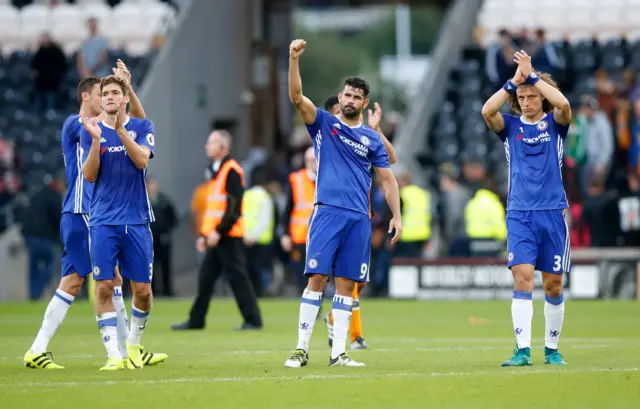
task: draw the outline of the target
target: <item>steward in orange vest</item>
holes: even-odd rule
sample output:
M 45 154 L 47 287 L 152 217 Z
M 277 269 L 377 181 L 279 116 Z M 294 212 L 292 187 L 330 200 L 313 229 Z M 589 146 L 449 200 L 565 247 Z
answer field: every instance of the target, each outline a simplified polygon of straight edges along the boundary
M 223 271 L 231 288 L 244 320 L 237 330 L 262 329 L 262 319 L 257 303 L 256 295 L 247 273 L 245 246 L 243 242 L 244 230 L 244 221 L 242 215 L 242 202 L 245 188 L 244 171 L 236 161 L 229 156 L 231 144 L 231 134 L 225 130 L 215 130 L 210 134 L 206 144 L 207 155 L 213 162 L 209 167 L 212 177 L 206 186 L 206 205 L 198 230 L 200 235 L 196 246 L 199 252 L 204 253 L 204 258 L 201 263 L 198 280 L 198 293 L 187 321 L 173 325 L 172 330 L 203 329 L 215 283 Z

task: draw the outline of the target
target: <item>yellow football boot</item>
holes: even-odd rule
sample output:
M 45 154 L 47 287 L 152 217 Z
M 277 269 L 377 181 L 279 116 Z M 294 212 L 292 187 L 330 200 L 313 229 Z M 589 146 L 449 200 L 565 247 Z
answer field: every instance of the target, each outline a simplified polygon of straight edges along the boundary
M 40 354 L 35 354 L 27 351 L 24 357 L 24 365 L 29 368 L 36 369 L 65 369 L 64 367 L 55 363 L 51 352 L 44 352 Z

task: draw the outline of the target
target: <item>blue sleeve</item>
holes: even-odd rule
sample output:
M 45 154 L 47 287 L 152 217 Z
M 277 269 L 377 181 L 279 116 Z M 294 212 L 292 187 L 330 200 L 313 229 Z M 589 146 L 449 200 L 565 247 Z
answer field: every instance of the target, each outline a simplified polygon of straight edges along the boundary
M 372 155 L 371 161 L 373 166 L 377 168 L 389 168 L 390 166 L 389 158 L 388 153 L 385 148 L 384 145 L 380 139 L 377 139 L 379 143 L 377 143 Z
M 511 115 L 502 113 L 499 113 L 502 115 L 504 123 L 504 127 L 501 131 L 497 132 L 494 132 L 501 140 L 503 142 L 507 139 L 510 131 L 511 123 Z
M 80 154 L 82 159 L 82 163 L 84 163 L 87 157 L 92 144 L 92 137 L 84 128 L 80 130 L 80 144 L 81 150 Z
M 556 124 L 557 129 L 558 133 L 562 140 L 564 140 L 567 136 L 569 128 L 571 124 L 571 121 L 570 123 L 566 125 L 562 125 L 556 122 L 555 118 L 552 113 L 551 115 L 555 124 Z
M 141 126 L 140 132 L 137 135 L 136 143 L 140 144 L 139 145 L 147 147 L 150 151 L 150 159 L 154 157 L 154 150 L 155 142 L 154 127 L 153 123 L 149 120 L 144 120 Z
M 62 135 L 68 138 L 68 143 L 77 143 L 81 141 L 79 141 L 80 131 L 83 130 L 82 124 L 79 121 L 79 116 L 74 115 L 67 118 L 64 123 L 62 129 Z
M 316 135 L 320 130 L 323 124 L 326 120 L 331 114 L 317 107 L 316 114 L 316 118 L 314 124 L 306 124 L 306 127 L 309 133 L 315 144 L 316 139 Z

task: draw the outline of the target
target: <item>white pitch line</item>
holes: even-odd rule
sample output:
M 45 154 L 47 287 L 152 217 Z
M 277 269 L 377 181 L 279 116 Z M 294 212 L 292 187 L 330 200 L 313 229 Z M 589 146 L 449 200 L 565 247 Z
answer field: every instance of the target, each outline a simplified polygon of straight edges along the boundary
M 511 350 L 507 347 L 501 346 L 473 347 L 462 346 L 458 347 L 428 347 L 406 348 L 380 348 L 370 349 L 371 353 L 416 352 L 449 352 L 472 351 L 482 351 Z M 256 355 L 285 354 L 290 353 L 290 349 L 281 349 L 279 350 L 243 350 L 221 351 L 210 351 L 179 353 L 172 353 L 171 356 L 210 356 L 241 355 Z M 565 347 L 569 349 L 601 349 L 616 348 L 620 345 L 612 346 L 614 345 L 595 344 L 591 345 L 587 344 L 581 345 L 572 345 Z M 58 356 L 60 357 L 71 359 L 99 358 L 103 355 L 85 354 L 74 354 L 68 355 L 62 354 Z M 11 359 L 5 356 L 0 358 L 0 361 L 5 361 Z M 365 351 L 357 350 L 350 351 L 358 353 Z M 23 359 L 21 355 L 13 359 Z M 628 348 L 633 346 L 625 346 Z
M 62 382 L 24 382 L 0 384 L 0 388 L 25 388 L 70 387 L 92 385 L 98 385 L 102 386 L 111 385 L 129 384 L 134 383 L 148 385 L 172 383 L 239 383 L 269 381 L 323 380 L 328 379 L 355 379 L 378 378 L 411 377 L 445 377 L 468 376 L 521 376 L 552 373 L 567 374 L 599 373 L 608 372 L 639 372 L 640 368 L 606 368 L 556 369 L 530 370 L 526 368 L 519 369 L 511 368 L 499 371 L 453 372 L 397 373 L 389 373 L 377 374 L 369 373 L 335 374 L 302 375 L 296 376 L 256 377 L 188 377 L 161 379 L 102 380 L 97 380 L 84 382 L 80 381 Z

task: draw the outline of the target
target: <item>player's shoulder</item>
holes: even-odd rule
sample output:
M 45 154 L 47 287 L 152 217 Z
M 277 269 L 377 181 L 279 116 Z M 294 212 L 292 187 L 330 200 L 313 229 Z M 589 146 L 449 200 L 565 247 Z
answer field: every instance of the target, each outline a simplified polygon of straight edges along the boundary
M 521 117 L 522 116 L 509 113 L 501 113 L 502 116 L 506 123 L 507 122 L 512 123 L 516 123 L 521 122 Z
M 64 124 L 65 125 L 69 125 L 75 122 L 76 122 L 79 124 L 81 124 L 80 115 L 78 114 L 71 114 L 65 119 Z
M 128 127 L 132 128 L 141 129 L 148 128 L 149 126 L 153 126 L 153 122 L 151 120 L 144 118 L 138 118 L 130 117 L 129 120 Z
M 317 107 L 316 112 L 317 112 L 316 117 L 316 123 L 327 122 L 329 122 L 333 120 L 338 121 L 338 118 L 331 113 L 319 107 Z
M 74 129 L 79 129 L 81 126 L 81 119 L 79 114 L 72 114 L 67 117 L 63 123 L 63 132 L 69 132 Z
M 67 140 L 73 141 L 79 138 L 82 129 L 83 129 L 80 117 L 80 115 L 76 114 L 72 114 L 67 117 L 63 123 L 62 130 L 62 139 Z

